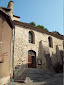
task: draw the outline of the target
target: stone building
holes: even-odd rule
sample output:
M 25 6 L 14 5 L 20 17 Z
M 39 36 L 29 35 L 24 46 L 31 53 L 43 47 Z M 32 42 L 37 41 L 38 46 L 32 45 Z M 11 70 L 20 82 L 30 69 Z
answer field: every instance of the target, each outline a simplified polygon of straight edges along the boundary
M 28 68 L 38 68 L 52 71 L 52 67 L 57 63 L 59 62 L 61 65 L 62 63 L 61 51 L 63 51 L 63 36 L 51 33 L 52 32 L 48 32 L 39 28 L 34 27 L 26 23 L 21 22 L 19 21 L 15 21 L 15 44 L 14 48 L 15 46 L 14 59 L 14 67 L 18 68 L 16 67 L 20 66 L 18 67 L 22 66 L 23 68 L 24 66 Z
M 10 59 L 12 59 L 11 56 L 11 47 L 12 41 L 13 27 L 14 27 L 11 19 L 9 15 L 7 14 L 6 13 L 1 7 L 0 9 L 0 85 L 2 85 L 9 82 L 10 80 L 11 68 L 10 70 L 11 66 L 10 68 L 11 64 Z
M 14 53 L 14 66 L 17 70 L 19 67 L 22 67 L 22 70 L 26 68 L 23 68 L 24 66 L 28 68 L 38 68 L 48 70 L 52 70 L 52 66 L 54 66 L 58 61 L 61 65 L 62 62 L 62 59 L 61 54 L 62 56 L 61 52 L 63 51 L 63 36 L 58 33 L 54 33 L 46 31 L 36 27 L 34 27 L 31 25 L 27 23 L 24 23 L 20 21 L 20 17 L 13 15 L 13 16 L 12 20 L 13 18 L 15 25 L 15 38 Z
M 11 18 L 13 21 L 15 25 L 15 32 L 14 47 L 14 67 L 15 73 L 18 77 L 18 74 L 17 73 L 21 71 L 21 73 L 25 70 L 27 69 L 25 68 L 36 68 L 43 69 L 49 71 L 53 71 L 53 67 L 56 63 L 60 62 L 58 63 L 62 64 L 62 53 L 61 53 L 63 50 L 63 35 L 57 34 L 59 33 L 54 33 L 46 31 L 47 30 L 43 30 L 40 28 L 34 27 L 31 25 L 27 23 L 24 23 L 20 21 L 20 17 L 15 15 L 13 15 L 13 1 L 11 1 L 8 3 L 8 7 L 6 8 L 1 7 L 7 14 L 11 16 Z

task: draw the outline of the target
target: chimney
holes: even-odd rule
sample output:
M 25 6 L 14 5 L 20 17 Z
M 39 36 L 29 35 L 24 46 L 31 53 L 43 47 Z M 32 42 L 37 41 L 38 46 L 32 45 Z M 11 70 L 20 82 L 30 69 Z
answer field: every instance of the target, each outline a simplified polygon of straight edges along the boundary
M 7 8 L 11 9 L 9 13 L 9 14 L 11 17 L 12 19 L 13 17 L 13 3 L 15 2 L 11 1 L 8 3 L 8 7 Z

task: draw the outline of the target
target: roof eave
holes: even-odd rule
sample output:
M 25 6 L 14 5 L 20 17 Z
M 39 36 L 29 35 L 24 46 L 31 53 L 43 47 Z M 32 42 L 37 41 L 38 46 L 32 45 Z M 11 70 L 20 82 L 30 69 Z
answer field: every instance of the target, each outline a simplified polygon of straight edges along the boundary
M 24 27 L 33 29 L 46 34 L 50 35 L 63 40 L 63 35 L 58 35 L 51 32 L 49 32 L 40 28 L 36 27 L 33 26 L 27 23 L 22 22 L 14 20 L 14 24 L 17 25 L 23 26 Z

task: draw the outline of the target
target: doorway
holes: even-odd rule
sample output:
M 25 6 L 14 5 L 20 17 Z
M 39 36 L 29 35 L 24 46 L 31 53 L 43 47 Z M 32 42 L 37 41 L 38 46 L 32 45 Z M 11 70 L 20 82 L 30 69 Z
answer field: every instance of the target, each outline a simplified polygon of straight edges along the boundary
M 28 68 L 36 68 L 36 52 L 32 50 L 29 50 L 28 53 Z

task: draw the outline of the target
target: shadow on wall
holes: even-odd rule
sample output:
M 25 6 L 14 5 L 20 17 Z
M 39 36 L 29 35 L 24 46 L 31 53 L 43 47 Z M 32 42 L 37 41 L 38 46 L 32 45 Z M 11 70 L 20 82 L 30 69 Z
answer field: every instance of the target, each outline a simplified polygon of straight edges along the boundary
M 41 59 L 42 61 L 42 65 L 38 65 L 38 68 L 42 68 L 48 71 L 52 72 L 59 72 L 57 73 L 62 72 L 63 72 L 63 67 L 62 69 L 63 61 L 63 51 L 60 51 L 58 46 L 56 46 L 56 54 L 53 54 L 52 52 L 52 56 L 50 56 L 49 47 L 45 46 L 44 46 L 42 41 L 40 41 L 39 44 L 38 55 L 37 59 Z M 56 70 L 58 67 L 59 65 L 59 69 L 56 71 Z M 56 66 L 56 67 L 55 68 L 55 66 Z
M 59 55 L 55 54 L 53 54 L 53 52 L 51 57 L 53 62 L 54 62 L 53 66 L 56 73 L 63 73 L 63 51 L 59 51 Z
M 37 59 L 42 59 L 42 64 L 37 66 L 39 67 L 37 68 L 41 68 L 48 71 L 53 72 L 54 72 L 52 61 L 50 56 L 49 49 L 48 47 L 43 45 L 42 41 L 40 41 L 39 44 L 38 55 Z
M 63 53 L 62 55 L 63 52 L 59 50 L 58 46 L 56 46 L 56 54 L 53 54 L 52 52 L 52 56 L 50 56 L 49 49 L 48 47 L 44 46 L 43 45 L 41 40 L 39 43 L 38 56 L 36 60 L 41 59 L 42 60 L 42 64 L 40 61 L 39 63 L 41 64 L 38 65 L 38 61 L 36 61 L 37 63 L 37 68 L 41 68 L 39 69 L 32 68 L 34 69 L 30 68 L 28 70 L 27 66 L 28 68 L 27 64 L 25 64 L 19 65 L 15 67 L 14 78 L 16 82 L 21 82 L 19 83 L 26 81 L 27 82 L 31 81 L 30 82 L 34 81 L 32 82 L 42 82 L 40 81 L 44 82 L 42 81 L 48 82 L 48 78 L 49 79 L 53 77 L 53 74 L 48 73 L 47 71 L 53 72 L 51 73 L 55 72 L 59 73 L 57 72 L 62 72 L 63 70 L 61 69 L 64 69 L 59 67 L 62 67 L 60 66 L 64 64 L 62 62 L 63 60 L 62 59 L 63 55 L 62 57 Z M 59 68 L 58 70 L 56 69 Z M 48 84 L 43 84 L 46 85 Z M 45 69 L 46 71 L 44 71 Z M 41 70 L 42 69 L 44 70 Z
M 51 56 L 53 64 L 54 69 L 56 73 L 62 73 L 63 71 L 63 51 L 61 50 L 59 50 L 58 44 L 56 47 L 56 54 L 53 54 L 52 52 L 52 56 Z

